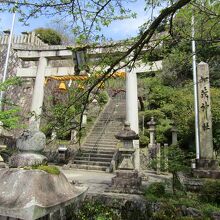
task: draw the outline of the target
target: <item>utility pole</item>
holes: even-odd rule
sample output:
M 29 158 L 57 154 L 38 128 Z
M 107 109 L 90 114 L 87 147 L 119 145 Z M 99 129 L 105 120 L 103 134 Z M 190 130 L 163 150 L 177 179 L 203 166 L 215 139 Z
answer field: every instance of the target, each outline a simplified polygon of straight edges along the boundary
M 196 159 L 199 159 L 200 157 L 200 145 L 199 128 L 199 117 L 198 100 L 198 86 L 197 75 L 196 58 L 196 52 L 195 35 L 195 25 L 194 14 L 192 14 L 191 24 L 192 28 L 192 60 L 193 74 L 194 92 L 194 102 L 195 120 L 195 132 L 196 150 Z
M 6 56 L 6 58 L 4 66 L 4 70 L 3 74 L 2 83 L 4 83 L 6 79 L 8 67 L 9 60 L 11 47 L 13 34 L 15 20 L 16 14 L 16 12 L 14 12 L 12 20 L 12 26 L 11 24 L 10 34 L 9 38 L 7 51 Z M 0 110 L 2 110 L 2 103 L 4 92 L 5 91 L 1 91 L 0 94 Z

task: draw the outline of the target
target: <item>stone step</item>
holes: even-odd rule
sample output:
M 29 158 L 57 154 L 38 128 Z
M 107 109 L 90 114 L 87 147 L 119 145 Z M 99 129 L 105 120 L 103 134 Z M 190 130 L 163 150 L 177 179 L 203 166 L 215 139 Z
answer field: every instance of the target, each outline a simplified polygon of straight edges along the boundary
M 113 136 L 106 135 L 108 136 L 106 136 L 104 135 L 100 137 L 95 136 L 97 137 L 94 136 L 88 137 L 89 138 L 85 141 L 89 140 L 87 141 L 101 141 L 99 140 L 106 142 L 107 143 L 113 141 L 115 142 L 117 139 Z
M 113 134 L 101 134 L 103 135 L 97 134 L 90 134 L 92 135 L 87 138 L 98 140 L 96 139 L 106 139 L 108 142 L 108 140 L 117 139 L 115 137 L 115 133 Z
M 76 159 L 76 161 L 80 160 L 84 161 L 88 161 L 101 162 L 111 162 L 112 158 L 107 158 L 99 157 L 95 157 L 81 156 L 77 156 L 75 157 L 74 158 L 74 162 Z
M 94 131 L 93 129 L 92 133 L 96 132 L 95 133 L 100 135 L 100 134 L 108 132 L 113 132 L 117 133 L 118 129 L 119 126 L 114 126 L 116 127 L 110 128 L 106 127 L 105 129 L 101 128 L 101 129 L 94 127 Z
M 85 148 L 82 148 L 81 152 L 86 153 L 86 152 L 89 153 L 105 154 L 114 154 L 115 150 L 116 149 L 112 149 L 104 148 L 105 149 L 101 148 L 97 149 L 89 147 Z
M 106 162 L 94 161 L 80 160 L 75 160 L 74 158 L 74 164 L 82 164 L 86 165 L 101 166 L 106 166 L 106 167 L 110 166 L 110 162 Z
M 111 144 L 117 144 L 118 140 L 114 137 L 109 137 L 108 135 L 108 138 L 104 137 L 99 138 L 95 138 L 89 137 L 84 143 L 90 142 L 93 143 L 97 143 L 95 142 L 99 143 L 98 142 L 102 144 L 108 143 L 106 144 L 110 143 Z
M 100 140 L 87 140 L 84 145 L 89 145 L 87 144 L 92 145 L 90 144 L 95 145 L 95 144 L 104 145 L 109 144 L 114 146 L 117 145 L 118 141 L 116 139 L 115 141 L 113 140 L 109 141 L 111 140 L 108 141 L 104 140 L 105 141 L 98 139 Z
M 119 132 L 121 130 L 115 129 L 112 131 L 106 131 L 101 134 L 97 131 L 93 131 L 89 134 L 92 136 L 97 138 L 98 137 L 106 135 L 110 135 L 113 136 Z
M 110 152 L 111 151 L 115 151 L 116 149 L 116 147 L 112 147 L 98 146 L 99 147 L 95 146 L 91 146 L 93 145 L 89 146 L 85 145 L 83 146 L 84 150 L 86 148 L 88 150 L 95 151 L 99 152 L 97 151 L 105 151 L 105 150 Z
M 99 117 L 97 121 L 89 135 L 83 145 L 80 152 L 75 156 L 74 160 L 74 164 L 73 164 L 75 168 L 83 169 L 100 170 L 106 171 L 110 166 L 112 158 L 114 154 L 117 149 L 116 146 L 118 142 L 114 135 L 120 131 L 123 126 L 123 122 L 125 118 L 125 100 L 119 102 L 116 100 L 111 100 Z
M 104 148 L 108 147 L 113 148 L 117 145 L 114 143 L 110 144 L 112 143 L 104 143 L 106 144 L 99 143 L 95 143 L 97 144 L 85 142 L 84 146 L 87 146 L 91 147 L 89 146 L 93 147 L 91 146 L 96 147 L 106 147 Z
M 98 128 L 103 128 L 103 126 L 114 127 L 115 125 L 110 122 L 104 121 L 101 123 L 95 124 L 95 126 L 93 127 Z
M 106 171 L 107 167 L 105 166 L 96 166 L 92 165 L 78 164 L 71 164 L 72 169 L 73 168 L 80 169 L 91 170 Z
M 106 153 L 100 153 L 94 152 L 96 153 L 90 152 L 82 152 L 78 154 L 76 154 L 76 158 L 78 156 L 89 157 L 89 156 L 94 158 L 94 157 L 109 158 L 110 159 L 111 158 L 112 160 L 113 153 L 112 152 L 108 154 Z

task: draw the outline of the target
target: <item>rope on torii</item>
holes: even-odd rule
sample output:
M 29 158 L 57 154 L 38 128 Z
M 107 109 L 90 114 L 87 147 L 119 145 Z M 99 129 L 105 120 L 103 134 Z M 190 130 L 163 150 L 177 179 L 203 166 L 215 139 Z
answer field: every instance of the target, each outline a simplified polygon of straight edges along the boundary
M 45 79 L 51 79 L 61 81 L 66 81 L 71 80 L 75 81 L 80 80 L 88 80 L 91 76 L 85 75 L 69 75 L 65 76 L 50 76 Z M 126 74 L 124 71 L 122 71 L 118 72 L 120 71 L 116 72 L 110 77 L 114 78 L 118 78 L 117 77 L 121 78 L 125 78 Z M 99 74 L 94 74 L 96 75 L 91 75 L 94 76 L 97 78 L 101 77 L 103 75 Z

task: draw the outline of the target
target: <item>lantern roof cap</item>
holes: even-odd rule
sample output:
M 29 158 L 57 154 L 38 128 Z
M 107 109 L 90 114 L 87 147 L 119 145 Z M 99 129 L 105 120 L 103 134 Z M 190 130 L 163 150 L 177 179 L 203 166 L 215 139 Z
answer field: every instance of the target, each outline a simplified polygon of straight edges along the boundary
M 156 122 L 154 121 L 154 117 L 152 116 L 150 121 L 146 123 L 150 126 L 155 125 L 156 125 Z
M 130 125 L 130 123 L 126 121 L 124 125 L 124 129 L 123 130 L 119 132 L 115 135 L 116 139 L 123 140 L 138 140 L 139 138 L 139 136 L 135 131 L 131 130 Z

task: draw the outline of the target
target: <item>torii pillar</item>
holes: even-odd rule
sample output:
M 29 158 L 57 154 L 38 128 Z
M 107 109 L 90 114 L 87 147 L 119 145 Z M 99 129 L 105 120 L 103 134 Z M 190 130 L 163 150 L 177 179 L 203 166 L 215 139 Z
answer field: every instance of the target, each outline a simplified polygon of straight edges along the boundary
M 139 132 L 138 113 L 138 101 L 137 82 L 137 73 L 131 70 L 130 72 L 128 71 L 126 71 L 126 119 L 130 124 L 131 130 L 135 131 L 138 135 Z M 138 170 L 140 169 L 140 164 L 139 145 L 139 140 L 134 140 L 134 143 L 133 143 L 135 150 L 134 157 L 134 161 L 135 169 Z
M 40 126 L 40 117 L 42 112 L 42 108 L 44 96 L 44 88 L 45 76 L 45 72 L 47 65 L 47 58 L 43 56 L 42 55 L 39 59 L 39 62 L 36 76 L 34 88 L 32 100 L 31 107 L 31 111 L 33 114 L 33 115 L 30 119 L 30 123 L 34 121 L 36 121 L 37 126 L 38 130 Z

